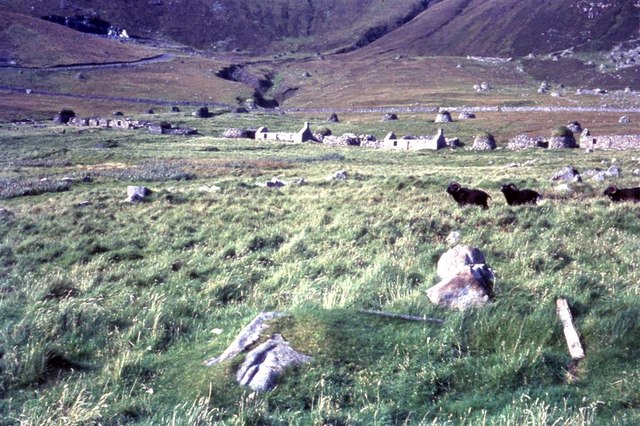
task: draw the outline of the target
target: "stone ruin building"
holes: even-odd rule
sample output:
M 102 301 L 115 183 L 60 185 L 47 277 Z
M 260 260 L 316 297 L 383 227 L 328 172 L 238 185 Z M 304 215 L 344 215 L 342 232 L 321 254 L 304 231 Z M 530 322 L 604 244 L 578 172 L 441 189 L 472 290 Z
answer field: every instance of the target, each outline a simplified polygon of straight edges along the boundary
M 398 139 L 393 132 L 389 133 L 385 138 L 381 146 L 382 149 L 403 150 L 420 150 L 424 149 L 435 150 L 441 149 L 447 147 L 447 142 L 444 136 L 442 129 L 438 129 L 438 133 L 432 138 L 423 138 L 425 139 L 418 138 L 406 139 L 404 138 Z
M 591 132 L 585 128 L 580 137 L 580 147 L 582 148 L 596 150 L 594 149 L 611 150 L 619 150 L 640 149 L 640 134 L 622 135 L 603 135 L 595 137 L 591 135 Z
M 308 121 L 305 123 L 301 130 L 295 133 L 273 132 L 269 132 L 268 128 L 262 127 L 258 128 L 255 135 L 256 140 L 278 141 L 285 142 L 295 142 L 300 143 L 310 141 L 316 141 L 310 129 Z

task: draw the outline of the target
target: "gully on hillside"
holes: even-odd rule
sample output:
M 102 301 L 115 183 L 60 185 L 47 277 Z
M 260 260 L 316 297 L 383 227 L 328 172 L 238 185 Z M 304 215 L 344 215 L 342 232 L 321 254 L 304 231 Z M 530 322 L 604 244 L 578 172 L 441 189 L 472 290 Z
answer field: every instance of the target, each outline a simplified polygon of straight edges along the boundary
M 270 73 L 266 73 L 261 76 L 255 75 L 248 71 L 244 65 L 234 64 L 223 68 L 216 73 L 217 77 L 227 80 L 242 83 L 254 89 L 253 97 L 257 106 L 265 108 L 272 108 L 279 107 L 284 101 L 295 93 L 299 89 L 286 87 L 273 94 L 273 98 L 270 99 L 266 97 L 267 93 L 274 87 L 273 77 Z

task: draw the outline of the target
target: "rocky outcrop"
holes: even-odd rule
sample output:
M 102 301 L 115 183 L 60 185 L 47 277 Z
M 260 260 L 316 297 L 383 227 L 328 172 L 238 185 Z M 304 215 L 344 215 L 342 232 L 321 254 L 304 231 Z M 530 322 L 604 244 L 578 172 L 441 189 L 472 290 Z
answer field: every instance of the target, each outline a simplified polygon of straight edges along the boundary
M 221 355 L 204 361 L 205 366 L 212 366 L 225 361 L 231 360 L 241 354 L 246 352 L 245 359 L 236 372 L 236 381 L 242 386 L 247 386 L 258 392 L 268 391 L 274 388 L 279 378 L 288 367 L 311 361 L 311 357 L 300 353 L 293 349 L 281 334 L 275 333 L 264 342 L 257 346 L 253 347 L 263 336 L 271 321 L 285 315 L 278 312 L 262 312 L 247 325 Z

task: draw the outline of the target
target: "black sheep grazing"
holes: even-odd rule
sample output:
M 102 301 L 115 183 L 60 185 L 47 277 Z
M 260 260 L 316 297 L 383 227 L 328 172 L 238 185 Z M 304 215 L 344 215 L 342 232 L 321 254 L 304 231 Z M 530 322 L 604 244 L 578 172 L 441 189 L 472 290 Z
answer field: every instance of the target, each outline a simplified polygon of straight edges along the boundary
M 460 206 L 471 204 L 481 206 L 485 209 L 489 208 L 487 202 L 490 197 L 486 192 L 480 190 L 461 187 L 457 182 L 451 182 L 447 188 L 446 192 L 451 195 Z
M 501 191 L 504 195 L 508 205 L 536 204 L 542 198 L 540 194 L 533 190 L 529 189 L 525 189 L 519 190 L 514 183 L 511 183 L 501 185 Z
M 632 201 L 636 202 L 640 201 L 640 187 L 626 188 L 618 188 L 614 185 L 611 185 L 604 191 L 604 195 L 609 196 L 611 200 L 615 202 L 626 201 Z

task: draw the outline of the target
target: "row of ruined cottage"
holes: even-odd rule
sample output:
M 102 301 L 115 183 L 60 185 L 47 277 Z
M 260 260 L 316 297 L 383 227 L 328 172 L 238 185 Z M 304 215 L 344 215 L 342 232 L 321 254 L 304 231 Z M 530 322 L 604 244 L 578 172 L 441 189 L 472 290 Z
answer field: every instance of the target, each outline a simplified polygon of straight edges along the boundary
M 147 128 L 149 133 L 156 134 L 191 135 L 198 134 L 197 129 L 176 127 L 166 122 L 155 123 L 147 121 L 134 120 L 127 118 L 119 118 L 111 119 L 96 117 L 83 118 L 81 117 L 73 117 L 68 120 L 67 124 L 78 127 L 88 127 L 111 128 L 127 130 L 134 129 Z
M 336 146 L 360 146 L 379 149 L 398 150 L 437 150 L 445 148 L 459 148 L 463 146 L 458 138 L 446 138 L 441 127 L 434 136 L 415 136 L 409 135 L 398 137 L 391 131 L 381 141 L 372 135 L 357 135 L 348 133 L 341 136 L 326 135 L 312 132 L 307 121 L 303 127 L 297 132 L 270 132 L 266 127 L 260 127 L 255 132 L 225 132 L 225 137 L 252 137 L 257 140 L 300 143 L 313 141 Z M 572 134 L 547 138 L 540 136 L 517 135 L 508 142 L 507 150 L 519 150 L 531 148 L 575 148 L 617 150 L 640 149 L 640 134 L 620 135 L 602 135 L 594 137 L 588 129 L 574 129 L 582 132 L 578 142 Z M 155 123 L 124 118 L 78 117 L 74 116 L 69 118 L 67 123 L 73 126 L 124 129 L 124 130 L 146 128 L 154 134 L 191 135 L 198 134 L 197 129 L 176 127 L 166 122 Z M 494 137 L 487 132 L 475 137 L 471 150 L 494 150 L 497 146 Z
M 377 140 L 373 135 L 365 135 L 345 134 L 341 136 L 327 136 L 312 132 L 306 121 L 301 130 L 294 133 L 270 132 L 266 127 L 260 127 L 255 133 L 255 140 L 298 143 L 309 142 L 321 142 L 328 145 L 345 146 L 360 146 L 379 149 L 400 150 L 437 150 L 445 148 L 459 148 L 463 146 L 458 138 L 445 138 L 443 129 L 439 128 L 435 136 L 404 136 L 399 138 L 392 132 L 388 133 L 383 140 Z M 549 138 L 533 137 L 522 134 L 513 138 L 508 142 L 507 149 L 512 150 L 519 150 L 531 148 L 550 148 L 554 149 L 573 148 L 620 150 L 636 149 L 640 148 L 640 134 L 626 135 L 605 135 L 594 137 L 588 129 L 583 129 L 578 142 L 572 134 L 561 136 L 553 136 Z M 488 133 L 484 133 L 475 137 L 471 150 L 491 150 L 496 149 L 497 145 L 494 137 Z

